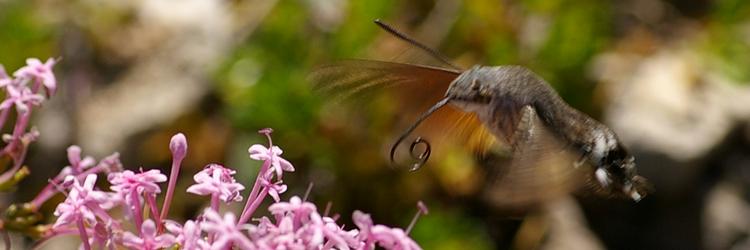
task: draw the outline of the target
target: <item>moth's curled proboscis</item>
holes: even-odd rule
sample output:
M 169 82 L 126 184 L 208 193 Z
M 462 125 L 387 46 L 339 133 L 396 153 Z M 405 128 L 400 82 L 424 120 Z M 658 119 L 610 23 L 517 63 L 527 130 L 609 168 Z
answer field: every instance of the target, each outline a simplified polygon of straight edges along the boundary
M 431 144 L 426 140 L 421 137 L 417 137 L 411 144 L 409 150 L 410 156 L 416 160 L 416 162 L 411 164 L 410 171 L 415 171 L 425 164 L 431 154 Z M 390 159 L 392 164 L 395 163 L 395 154 L 396 150 L 403 140 L 409 136 L 419 125 L 423 121 L 430 115 L 450 102 L 450 98 L 446 97 L 434 105 L 424 113 L 403 133 L 401 135 L 393 145 L 390 151 Z M 419 145 L 423 145 L 424 149 L 421 153 L 417 151 L 422 147 L 418 147 Z
M 417 137 L 409 146 L 409 154 L 411 158 L 411 162 L 407 165 L 411 167 L 409 167 L 409 171 L 415 171 L 422 167 L 426 163 L 429 158 L 431 154 L 432 150 L 431 144 L 425 139 L 421 137 Z M 399 146 L 402 142 L 404 138 L 400 138 L 391 148 L 391 163 L 396 165 L 395 160 L 395 152 Z
M 416 162 L 412 164 L 412 168 L 410 168 L 410 171 L 415 171 L 425 164 L 429 158 L 431 153 L 431 146 L 429 142 L 421 137 L 417 137 L 410 145 L 410 154 Z M 424 148 L 421 153 L 416 153 L 420 144 L 424 144 Z

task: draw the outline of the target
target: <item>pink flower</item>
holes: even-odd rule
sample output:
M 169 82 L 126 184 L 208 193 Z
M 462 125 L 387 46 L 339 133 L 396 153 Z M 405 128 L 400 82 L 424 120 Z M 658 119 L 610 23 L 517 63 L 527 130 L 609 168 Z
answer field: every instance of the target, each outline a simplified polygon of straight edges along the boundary
M 97 164 L 96 168 L 101 170 L 105 173 L 118 172 L 123 170 L 123 166 L 119 158 L 119 153 L 116 152 L 100 160 L 99 164 Z
M 64 167 L 62 171 L 59 173 L 58 177 L 62 179 L 66 176 L 73 175 L 77 176 L 79 174 L 83 173 L 87 169 L 95 165 L 95 161 L 92 157 L 88 156 L 81 158 L 81 148 L 75 145 L 73 145 L 67 148 L 67 154 L 70 165 Z
M 38 195 L 31 202 L 35 208 L 39 208 L 45 202 L 59 191 L 56 187 L 62 184 L 62 187 L 69 187 L 65 185 L 72 184 L 72 180 L 64 183 L 63 180 L 69 176 L 71 176 L 81 181 L 87 176 L 91 174 L 96 174 L 100 172 L 109 173 L 113 171 L 118 171 L 122 170 L 122 166 L 119 160 L 119 154 L 115 153 L 102 159 L 96 166 L 92 167 L 94 163 L 94 159 L 88 156 L 81 159 L 81 151 L 80 147 L 73 145 L 68 148 L 68 157 L 70 164 L 62 169 Z M 110 208 L 110 205 L 115 205 L 114 201 L 117 201 L 110 198 L 110 202 L 101 206 L 106 209 Z
M 268 207 L 269 212 L 275 215 L 283 215 L 288 213 L 292 214 L 296 218 L 298 218 L 295 222 L 300 223 L 299 218 L 310 217 L 308 216 L 317 210 L 316 206 L 312 203 L 308 202 L 304 202 L 297 196 L 293 196 L 289 202 L 277 202 L 273 204 Z
M 127 206 L 126 212 L 133 217 L 137 229 L 142 226 L 143 218 L 142 212 L 143 208 L 142 204 L 144 203 L 141 199 L 142 194 L 145 198 L 145 203 L 147 204 L 152 215 L 161 223 L 156 206 L 156 194 L 161 192 L 157 182 L 163 182 L 167 180 L 166 176 L 161 174 L 159 170 L 150 170 L 145 172 L 135 173 L 129 170 L 112 173 L 107 176 L 111 184 L 110 189 L 114 191 L 117 195 L 118 199 L 123 200 Z
M 11 105 L 15 105 L 17 111 L 21 114 L 26 114 L 29 110 L 29 106 L 36 106 L 40 105 L 44 98 L 43 96 L 33 93 L 27 86 L 21 85 L 18 86 L 11 84 L 6 86 L 7 93 L 6 98 L 0 105 L 0 110 L 5 109 L 9 109 Z
M 89 244 L 98 246 L 99 247 L 94 249 L 115 249 L 116 241 L 118 241 L 119 236 L 117 236 L 113 229 L 111 221 L 108 223 L 98 223 L 88 232 L 92 235 L 89 238 Z
M 128 247 L 132 249 L 147 250 L 159 249 L 166 248 L 175 244 L 175 238 L 173 235 L 164 233 L 165 234 L 157 235 L 156 226 L 152 220 L 148 219 L 142 225 L 140 229 L 140 237 L 135 235 L 130 232 L 125 232 L 122 239 L 123 244 Z
M 92 174 L 87 176 L 82 186 L 78 180 L 72 176 L 66 177 L 66 182 L 72 182 L 71 188 L 65 201 L 57 206 L 54 215 L 58 217 L 52 228 L 52 235 L 56 232 L 64 232 L 68 230 L 77 230 L 80 235 L 84 249 L 91 249 L 91 242 L 101 245 L 112 244 L 111 240 L 113 236 L 110 228 L 115 227 L 119 228 L 119 224 L 102 208 L 100 204 L 108 203 L 110 196 L 104 192 L 94 190 L 94 185 L 98 176 Z
M 226 249 L 235 245 L 241 249 L 257 249 L 257 247 L 249 240 L 245 234 L 241 232 L 240 227 L 236 225 L 236 218 L 234 214 L 230 212 L 226 213 L 223 218 L 212 209 L 206 209 L 203 214 L 205 221 L 201 223 L 201 228 L 206 232 L 210 233 L 216 237 L 211 244 L 211 249 L 217 250 Z
M 67 156 L 70 165 L 64 167 L 55 179 L 56 180 L 61 180 L 70 175 L 76 176 L 80 179 L 88 174 L 93 174 L 102 172 L 109 173 L 115 171 L 122 171 L 122 165 L 119 159 L 119 153 L 114 153 L 104 158 L 97 164 L 94 158 L 89 156 L 81 157 L 82 150 L 78 145 L 73 145 L 67 148 Z
M 372 227 L 371 236 L 380 246 L 389 249 L 399 249 L 406 250 L 413 249 L 417 250 L 421 249 L 402 229 L 398 228 L 392 228 L 382 225 L 376 225 Z
M 369 250 L 377 249 L 416 250 L 421 249 L 408 235 L 409 229 L 405 230 L 374 224 L 369 215 L 359 211 L 354 211 L 353 220 L 358 229 L 346 229 L 337 222 L 338 215 L 330 217 L 320 215 L 315 205 L 296 196 L 281 202 L 279 195 L 287 190 L 281 179 L 281 172 L 295 170 L 290 163 L 279 156 L 283 152 L 271 143 L 270 129 L 260 131 L 269 137 L 269 148 L 258 145 L 252 146 L 249 150 L 251 158 L 265 161 L 257 177 L 239 222 L 233 213 L 218 214 L 219 202 L 242 201 L 241 192 L 245 187 L 234 179 L 235 171 L 218 164 L 210 164 L 193 176 L 196 183 L 188 188 L 188 192 L 200 195 L 211 195 L 211 207 L 206 209 L 197 219 L 187 221 L 182 225 L 176 222 L 163 220 L 168 210 L 163 208 L 160 215 L 156 208 L 156 195 L 162 191 L 157 183 L 167 181 L 166 177 L 157 170 L 135 172 L 128 170 L 110 173 L 108 177 L 113 193 L 97 191 L 94 186 L 96 175 L 88 174 L 106 168 L 122 168 L 115 154 L 94 166 L 94 160 L 89 157 L 82 157 L 80 148 L 73 146 L 68 151 L 70 166 L 66 167 L 65 181 L 52 181 L 54 187 L 65 186 L 70 187 L 67 199 L 56 208 L 55 215 L 60 216 L 47 237 L 79 231 L 84 249 L 101 248 L 117 249 L 125 247 L 133 249 L 157 249 L 173 247 L 184 249 L 348 249 Z M 173 153 L 173 168 L 184 156 L 187 146 L 183 135 L 179 134 L 173 137 L 170 149 Z M 272 216 L 250 221 L 250 217 L 269 194 L 276 201 L 267 208 Z M 112 218 L 106 209 L 125 203 L 125 211 L 129 217 Z M 126 232 L 120 222 L 127 219 L 134 224 L 135 232 Z M 410 229 L 419 216 L 427 213 L 427 209 L 420 201 L 418 205 L 419 211 L 412 221 Z M 171 177 L 177 178 L 177 172 L 173 171 Z M 148 217 L 142 212 L 148 208 Z
M 92 157 L 88 156 L 81 158 L 81 148 L 75 145 L 74 145 L 67 148 L 67 153 L 68 159 L 70 163 L 70 167 L 78 171 L 74 171 L 74 173 L 79 173 L 83 170 L 94 165 L 95 161 Z
M 263 187 L 267 188 L 268 194 L 273 198 L 275 202 L 278 202 L 280 199 L 279 195 L 287 191 L 287 186 L 283 184 L 283 182 L 282 181 L 278 181 L 274 183 L 271 183 L 268 179 L 262 178 L 260 180 Z
M 86 178 L 82 186 L 79 181 L 71 176 L 66 180 L 74 182 L 73 183 L 65 201 L 59 204 L 53 214 L 58 217 L 52 228 L 55 229 L 71 225 L 75 225 L 78 220 L 83 220 L 87 223 L 92 225 L 96 223 L 96 208 L 99 208 L 99 203 L 105 203 L 109 197 L 107 194 L 101 191 L 96 191 L 93 189 L 97 179 L 97 175 L 89 175 Z
M 279 246 L 286 246 L 290 248 L 301 243 L 302 243 L 302 239 L 298 239 L 295 234 L 295 228 L 292 221 L 292 217 L 283 217 L 279 222 L 278 227 L 272 228 L 271 232 L 274 234 L 269 243 L 273 244 L 273 247 L 277 249 L 282 248 Z
M 282 177 L 283 171 L 294 171 L 294 167 L 285 159 L 279 157 L 283 152 L 279 147 L 273 146 L 272 139 L 270 135 L 273 130 L 269 128 L 259 130 L 259 133 L 264 134 L 267 138 L 269 142 L 269 148 L 257 144 L 251 146 L 248 150 L 250 158 L 264 161 L 254 183 L 238 223 L 243 224 L 247 222 L 260 204 L 264 200 L 266 195 L 271 195 L 275 201 L 279 201 L 279 194 L 286 191 L 286 186 L 282 184 Z M 272 182 L 274 172 L 276 175 L 277 182 Z
M 232 175 L 236 173 L 234 170 L 229 169 L 217 164 L 209 164 L 201 171 L 194 175 L 194 180 L 198 183 L 191 186 L 187 189 L 187 192 L 202 195 L 217 195 L 219 199 L 225 202 L 233 201 L 238 202 L 244 198 L 240 195 L 240 191 L 244 190 L 244 186 L 236 182 Z
M 186 221 L 184 226 L 172 221 L 166 221 L 165 226 L 168 231 L 175 235 L 175 242 L 181 246 L 181 249 L 194 250 L 200 250 L 209 249 L 210 245 L 201 237 L 202 230 L 201 232 L 200 224 L 191 220 Z
M 329 217 L 324 217 L 317 213 L 314 203 L 304 202 L 297 196 L 291 198 L 289 202 L 278 202 L 273 204 L 269 207 L 269 211 L 276 217 L 277 224 L 272 223 L 268 218 L 262 217 L 257 227 L 250 231 L 251 238 L 263 249 L 315 249 L 320 248 L 327 249 L 335 246 L 336 249 L 345 249 L 356 248 L 363 244 L 356 239 L 356 231 L 346 231 L 336 224 L 335 220 Z
M 365 242 L 365 245 L 363 249 L 375 249 L 375 244 L 376 244 L 386 249 L 415 250 L 421 249 L 401 228 L 392 228 L 382 225 L 374 225 L 369 215 L 360 211 L 355 211 L 353 215 L 353 220 L 360 230 L 357 238 Z
M 373 222 L 370 215 L 366 213 L 365 213 L 358 210 L 354 211 L 353 216 L 352 216 L 354 224 L 358 227 L 360 231 L 359 238 L 364 240 L 368 238 L 369 235 L 370 237 L 370 232 L 373 225 Z
M 269 173 L 273 171 L 276 173 L 277 178 L 281 178 L 282 174 L 282 171 L 292 172 L 295 170 L 291 163 L 284 159 L 279 156 L 284 152 L 278 147 L 272 145 L 270 149 L 262 145 L 256 144 L 251 146 L 248 150 L 250 158 L 263 161 L 270 162 L 270 167 L 268 171 Z
M 155 183 L 164 182 L 168 179 L 165 175 L 161 174 L 159 170 L 152 169 L 145 172 L 135 173 L 129 169 L 122 172 L 115 172 L 108 175 L 108 181 L 112 184 L 111 189 L 116 192 L 125 195 L 123 196 L 136 195 L 142 193 L 160 193 L 161 191 L 160 187 Z
M 348 232 L 343 230 L 342 227 L 337 224 L 333 218 L 327 217 L 321 217 L 316 213 L 312 214 L 313 221 L 317 221 L 319 217 L 322 222 L 322 227 L 318 227 L 322 229 L 324 237 L 328 240 L 325 244 L 328 245 L 333 245 L 340 249 L 347 249 L 350 247 L 354 248 L 358 246 L 360 242 L 353 235 Z
M 43 65 L 40 60 L 36 58 L 28 58 L 27 61 L 27 65 L 17 70 L 14 74 L 15 78 L 22 78 L 35 79 L 37 83 L 41 83 L 47 90 L 47 95 L 49 96 L 54 95 L 56 88 L 56 80 L 52 70 L 52 67 L 56 64 L 56 60 L 50 57 Z

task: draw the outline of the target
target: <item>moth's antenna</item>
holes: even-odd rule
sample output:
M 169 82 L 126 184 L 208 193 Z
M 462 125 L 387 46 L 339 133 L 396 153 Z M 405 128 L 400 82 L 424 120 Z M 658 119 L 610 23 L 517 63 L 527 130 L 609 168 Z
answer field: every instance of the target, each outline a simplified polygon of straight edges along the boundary
M 373 20 L 378 26 L 391 34 L 396 37 L 408 43 L 421 49 L 429 54 L 441 62 L 447 65 L 456 70 L 463 70 L 463 69 L 453 64 L 444 56 L 437 51 L 409 37 L 386 24 L 379 19 Z

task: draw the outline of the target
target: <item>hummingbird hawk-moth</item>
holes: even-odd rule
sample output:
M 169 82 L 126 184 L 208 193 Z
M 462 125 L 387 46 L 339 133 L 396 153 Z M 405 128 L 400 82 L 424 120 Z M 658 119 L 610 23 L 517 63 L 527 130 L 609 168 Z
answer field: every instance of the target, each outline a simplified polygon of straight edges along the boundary
M 388 90 L 402 101 L 400 108 L 404 114 L 417 114 L 424 112 L 421 116 L 412 116 L 414 123 L 398 139 L 391 149 L 391 160 L 402 141 L 416 129 L 421 128 L 421 136 L 411 143 L 410 152 L 417 161 L 411 168 L 416 169 L 426 162 L 431 152 L 432 141 L 459 143 L 476 152 L 486 154 L 496 148 L 507 148 L 511 159 L 490 168 L 500 169 L 499 174 L 490 178 L 483 193 L 486 199 L 499 206 L 522 206 L 535 204 L 585 188 L 593 189 L 598 193 L 628 197 L 638 201 L 648 192 L 650 186 L 645 179 L 637 174 L 634 158 L 624 147 L 611 129 L 587 115 L 571 107 L 539 76 L 523 66 L 476 66 L 467 70 L 460 70 L 435 51 L 376 20 L 376 24 L 395 36 L 416 46 L 446 64 L 450 68 L 367 60 L 348 60 L 322 66 L 313 71 L 309 77 L 318 91 L 344 99 L 355 94 L 380 89 Z M 423 144 L 423 153 L 414 153 Z

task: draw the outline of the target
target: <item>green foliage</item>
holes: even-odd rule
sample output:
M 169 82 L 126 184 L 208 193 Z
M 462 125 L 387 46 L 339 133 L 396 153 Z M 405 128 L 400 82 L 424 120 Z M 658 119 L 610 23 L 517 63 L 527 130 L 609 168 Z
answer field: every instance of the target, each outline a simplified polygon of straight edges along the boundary
M 9 2 L 0 2 L 0 61 L 6 69 L 15 69 L 25 65 L 25 59 L 30 57 L 45 58 L 54 57 L 55 53 L 55 41 L 53 35 L 53 27 L 46 25 L 42 20 L 33 10 L 34 6 L 31 1 L 11 1 Z
M 555 9 L 549 12 L 553 21 L 549 28 L 547 38 L 539 52 L 531 62 L 531 66 L 551 84 L 556 87 L 562 96 L 572 105 L 585 111 L 593 110 L 591 99 L 593 84 L 586 76 L 585 71 L 590 59 L 598 52 L 603 49 L 611 35 L 611 14 L 607 5 L 603 1 L 591 0 L 584 1 L 563 1 L 555 8 L 540 8 L 543 14 L 545 9 Z
M 718 70 L 737 81 L 744 83 L 750 83 L 750 70 L 747 70 L 750 63 L 750 57 L 745 55 L 750 55 L 750 37 L 748 29 L 748 22 L 750 22 L 750 2 L 739 0 L 721 0 L 716 3 L 712 13 L 712 18 L 709 27 L 710 35 L 704 45 L 710 56 L 716 59 L 715 60 Z
M 442 210 L 433 208 L 427 216 L 420 217 L 418 224 L 415 226 L 411 234 L 414 239 L 420 243 L 423 249 L 447 250 L 456 249 L 474 249 L 472 250 L 496 249 L 492 244 L 489 236 L 486 232 L 483 223 L 474 218 L 466 217 L 462 212 L 447 210 Z

